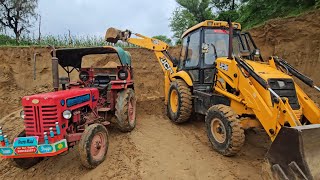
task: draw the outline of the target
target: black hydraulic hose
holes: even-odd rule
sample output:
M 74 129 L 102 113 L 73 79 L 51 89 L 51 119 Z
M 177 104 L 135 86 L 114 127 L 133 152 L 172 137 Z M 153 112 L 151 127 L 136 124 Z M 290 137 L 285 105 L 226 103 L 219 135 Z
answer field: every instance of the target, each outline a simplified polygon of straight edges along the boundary
M 229 26 L 229 40 L 228 55 L 228 59 L 232 59 L 233 45 L 233 28 L 232 23 L 230 18 L 228 22 Z
M 236 57 L 235 56 L 235 60 L 239 66 L 249 73 L 249 75 L 253 77 L 260 85 L 266 89 L 270 88 L 269 87 L 268 83 L 257 74 L 254 70 L 249 67 L 249 65 L 244 62 L 240 58 Z
M 279 59 L 275 57 L 274 59 L 276 64 L 281 66 L 285 68 L 293 75 L 309 86 L 312 87 L 314 87 L 314 83 L 312 79 L 306 76 L 301 73 L 296 69 L 292 66 L 286 61 L 282 59 Z

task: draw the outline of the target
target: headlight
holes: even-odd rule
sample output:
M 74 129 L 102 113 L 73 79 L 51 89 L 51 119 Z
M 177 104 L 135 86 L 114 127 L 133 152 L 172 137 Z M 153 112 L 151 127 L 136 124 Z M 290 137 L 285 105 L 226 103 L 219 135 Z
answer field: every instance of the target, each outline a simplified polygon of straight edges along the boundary
M 20 116 L 23 120 L 25 118 L 25 114 L 23 110 L 20 112 Z
M 69 110 L 65 110 L 62 115 L 64 115 L 62 116 L 66 119 L 70 119 L 72 116 L 72 112 Z

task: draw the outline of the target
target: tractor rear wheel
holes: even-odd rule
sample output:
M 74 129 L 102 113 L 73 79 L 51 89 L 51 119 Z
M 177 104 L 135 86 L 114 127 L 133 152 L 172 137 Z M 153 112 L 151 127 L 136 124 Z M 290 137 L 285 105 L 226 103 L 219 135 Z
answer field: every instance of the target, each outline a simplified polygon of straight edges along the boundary
M 93 124 L 88 127 L 85 130 L 83 134 L 79 143 L 79 150 L 80 158 L 82 165 L 90 169 L 94 168 L 100 164 L 105 160 L 107 154 L 109 143 L 109 138 L 107 129 L 101 124 Z
M 117 126 L 120 131 L 125 132 L 129 132 L 133 130 L 135 128 L 136 124 L 136 113 L 135 115 L 136 107 L 136 100 L 134 90 L 130 88 L 124 90 L 119 92 L 116 101 L 115 109 L 116 109 L 115 115 L 117 120 Z
M 190 119 L 192 112 L 192 98 L 191 91 L 189 87 L 183 80 L 179 79 L 178 79 L 172 82 L 171 83 L 169 91 L 168 96 L 167 110 L 168 116 L 172 122 L 177 123 L 182 123 L 187 121 Z
M 11 158 L 12 165 L 18 168 L 23 169 L 28 169 L 37 164 L 45 158 L 13 158 L 12 160 Z M 26 135 L 25 131 L 23 131 L 17 136 L 20 137 L 26 137 Z
M 205 120 L 206 128 L 208 137 L 214 149 L 218 152 L 225 156 L 233 156 L 237 154 L 241 149 L 244 143 L 245 139 L 244 131 L 241 127 L 240 120 L 236 117 L 238 117 L 230 107 L 225 105 L 219 104 L 221 105 L 215 105 L 210 108 L 207 112 Z

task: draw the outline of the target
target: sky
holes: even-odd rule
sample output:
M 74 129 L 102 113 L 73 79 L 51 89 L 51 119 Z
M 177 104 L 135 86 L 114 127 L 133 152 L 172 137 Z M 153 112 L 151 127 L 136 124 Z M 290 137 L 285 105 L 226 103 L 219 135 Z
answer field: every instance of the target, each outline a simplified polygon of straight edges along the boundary
M 175 0 L 39 0 L 38 12 L 41 16 L 41 29 L 42 35 L 63 35 L 68 33 L 69 29 L 72 35 L 104 36 L 105 32 L 108 27 L 114 27 L 123 30 L 128 29 L 135 33 L 139 33 L 147 36 L 164 35 L 171 37 L 172 33 L 169 26 L 169 19 L 173 11 L 177 6 Z M 35 27 L 39 26 L 35 23 Z M 36 35 L 37 34 L 36 30 L 34 30 Z

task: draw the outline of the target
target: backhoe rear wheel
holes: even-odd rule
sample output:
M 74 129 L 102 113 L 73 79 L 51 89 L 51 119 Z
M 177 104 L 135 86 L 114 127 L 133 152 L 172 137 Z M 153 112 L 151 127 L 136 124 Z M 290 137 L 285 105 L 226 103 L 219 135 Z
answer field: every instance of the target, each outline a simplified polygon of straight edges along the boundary
M 192 100 L 191 91 L 187 84 L 182 80 L 178 79 L 171 83 L 168 95 L 167 113 L 171 121 L 175 123 L 182 123 L 187 121 L 190 119 L 192 112 Z
M 210 108 L 207 112 L 206 116 L 205 121 L 207 132 L 208 137 L 214 149 L 218 152 L 225 156 L 233 156 L 237 154 L 241 149 L 244 143 L 245 138 L 244 131 L 241 127 L 240 122 L 233 110 L 228 106 L 220 104 L 221 105 L 215 105 Z

